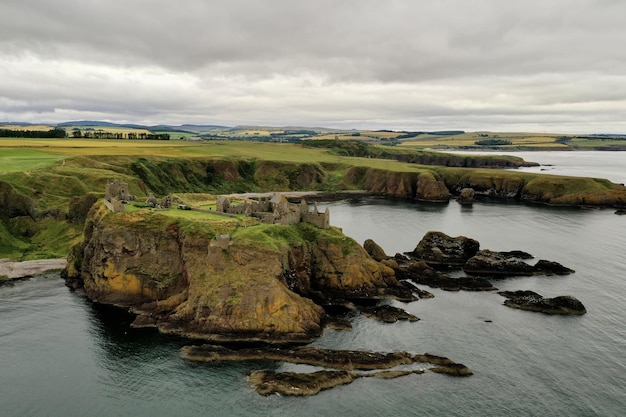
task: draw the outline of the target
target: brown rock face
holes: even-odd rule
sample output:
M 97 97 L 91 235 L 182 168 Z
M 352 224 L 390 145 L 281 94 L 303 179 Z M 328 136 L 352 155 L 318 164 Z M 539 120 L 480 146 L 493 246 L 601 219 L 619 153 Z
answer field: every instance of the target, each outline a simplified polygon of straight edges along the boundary
M 111 213 L 101 203 L 95 203 L 86 222 L 84 242 L 73 249 L 65 272 L 68 285 L 84 287 L 87 296 L 95 301 L 129 307 L 142 314 L 136 324 L 142 326 L 154 324 L 162 331 L 215 340 L 260 340 L 276 342 L 304 342 L 320 334 L 324 310 L 311 300 L 331 297 L 378 297 L 395 288 L 403 288 L 396 280 L 392 269 L 370 258 L 363 248 L 337 231 L 325 231 L 325 237 L 281 246 L 278 250 L 261 245 L 239 244 L 235 238 L 227 248 L 214 245 L 206 233 L 188 233 L 172 218 L 148 212 Z M 304 225 L 276 227 L 295 228 L 294 233 L 313 233 L 314 226 Z
M 415 197 L 417 200 L 439 202 L 448 202 L 450 197 L 449 192 L 444 182 L 440 179 L 436 178 L 430 173 L 424 173 L 419 175 L 417 183 L 417 189 Z
M 376 242 L 371 239 L 367 239 L 364 243 L 363 247 L 372 258 L 377 261 L 381 261 L 388 258 L 383 248 L 379 246 Z
M 426 171 L 418 173 L 414 172 L 397 172 L 374 169 L 367 169 L 360 167 L 354 167 L 348 172 L 347 177 L 352 183 L 357 184 L 370 192 L 406 198 L 437 202 L 445 202 L 449 201 L 449 192 L 443 180 L 434 172 L 430 171 Z

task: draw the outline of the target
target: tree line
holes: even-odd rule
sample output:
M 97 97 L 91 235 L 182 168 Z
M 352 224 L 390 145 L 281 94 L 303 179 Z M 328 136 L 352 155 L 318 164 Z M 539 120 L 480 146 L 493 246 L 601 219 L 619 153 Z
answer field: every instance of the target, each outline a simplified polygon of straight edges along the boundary
M 0 137 L 25 138 L 67 138 L 66 131 L 63 129 L 54 128 L 47 131 L 29 130 L 0 129 Z
M 89 130 L 84 131 L 84 132 L 79 129 L 75 129 L 72 133 L 72 138 L 101 139 L 118 139 L 141 140 L 170 140 L 170 135 L 166 133 L 157 134 L 141 132 L 130 132 L 126 133 L 120 132 L 93 131 Z

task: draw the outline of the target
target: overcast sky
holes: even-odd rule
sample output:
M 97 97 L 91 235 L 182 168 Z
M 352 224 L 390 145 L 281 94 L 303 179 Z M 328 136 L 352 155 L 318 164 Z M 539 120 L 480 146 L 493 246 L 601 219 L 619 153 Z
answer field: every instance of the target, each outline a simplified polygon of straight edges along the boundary
M 0 0 L 0 121 L 57 122 L 72 120 L 100 120 L 152 124 L 288 125 L 407 130 L 465 130 L 626 133 L 626 1 L 618 0 L 359 0 Z

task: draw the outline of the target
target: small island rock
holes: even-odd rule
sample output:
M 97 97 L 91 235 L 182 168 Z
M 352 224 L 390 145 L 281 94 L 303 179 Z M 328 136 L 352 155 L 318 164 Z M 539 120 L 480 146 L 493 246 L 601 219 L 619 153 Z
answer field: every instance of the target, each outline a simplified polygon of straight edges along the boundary
M 547 314 L 576 315 L 581 315 L 587 313 L 584 306 L 577 298 L 570 296 L 560 296 L 552 298 L 546 298 L 532 291 L 506 291 L 497 293 L 508 299 L 503 304 L 509 307 L 519 309 L 530 311 L 541 312 Z
M 422 260 L 431 265 L 439 266 L 456 267 L 462 266 L 469 259 L 479 251 L 480 246 L 478 241 L 463 236 L 451 237 L 442 232 L 434 231 L 429 231 L 421 240 L 413 251 L 406 254 Z

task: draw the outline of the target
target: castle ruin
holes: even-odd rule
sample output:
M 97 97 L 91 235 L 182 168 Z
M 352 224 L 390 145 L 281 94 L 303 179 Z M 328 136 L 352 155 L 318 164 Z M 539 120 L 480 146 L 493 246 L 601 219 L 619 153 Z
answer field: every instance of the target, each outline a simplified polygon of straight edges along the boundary
M 303 198 L 299 204 L 291 204 L 283 194 L 275 193 L 271 198 L 247 199 L 236 204 L 232 202 L 228 197 L 220 196 L 216 203 L 216 212 L 230 214 L 234 215 L 239 214 L 244 214 L 248 216 L 258 218 L 262 223 L 293 225 L 302 222 L 309 222 L 323 229 L 328 229 L 330 226 L 329 218 L 330 216 L 328 207 L 323 213 L 319 211 L 316 202 L 312 210 Z
M 104 204 L 113 212 L 125 212 L 125 205 L 130 201 L 136 200 L 136 196 L 129 194 L 128 184 L 119 180 L 114 180 L 114 181 L 106 184 Z

